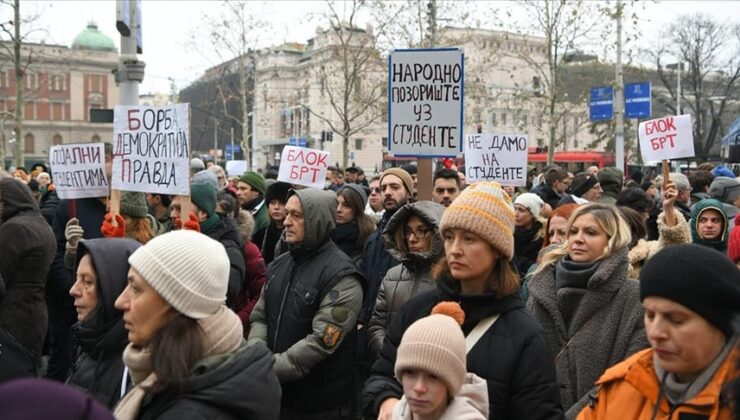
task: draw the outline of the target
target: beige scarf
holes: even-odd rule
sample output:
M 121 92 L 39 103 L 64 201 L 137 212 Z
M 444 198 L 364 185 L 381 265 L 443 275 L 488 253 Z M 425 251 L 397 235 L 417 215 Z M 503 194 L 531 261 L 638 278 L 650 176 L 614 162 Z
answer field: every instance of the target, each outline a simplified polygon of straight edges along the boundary
M 149 348 L 136 347 L 129 343 L 123 354 L 123 360 L 128 369 L 135 387 L 130 390 L 118 404 L 114 413 L 115 418 L 119 420 L 132 420 L 137 418 L 146 394 L 146 389 L 157 382 L 156 374 L 152 370 L 150 361 L 151 355 Z M 198 321 L 203 335 L 204 352 L 203 357 L 233 352 L 241 345 L 243 338 L 243 328 L 239 317 L 225 306 L 221 307 L 215 314 Z

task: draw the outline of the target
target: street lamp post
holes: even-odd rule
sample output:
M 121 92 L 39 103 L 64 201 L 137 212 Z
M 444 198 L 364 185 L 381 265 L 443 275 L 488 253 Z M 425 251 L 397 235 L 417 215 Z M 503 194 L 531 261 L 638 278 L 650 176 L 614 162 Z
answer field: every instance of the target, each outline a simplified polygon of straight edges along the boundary
M 677 89 L 676 110 L 676 115 L 682 115 L 681 108 L 681 73 L 683 65 L 683 61 L 679 61 L 679 62 L 667 65 L 666 67 L 669 69 L 676 70 L 677 74 Z

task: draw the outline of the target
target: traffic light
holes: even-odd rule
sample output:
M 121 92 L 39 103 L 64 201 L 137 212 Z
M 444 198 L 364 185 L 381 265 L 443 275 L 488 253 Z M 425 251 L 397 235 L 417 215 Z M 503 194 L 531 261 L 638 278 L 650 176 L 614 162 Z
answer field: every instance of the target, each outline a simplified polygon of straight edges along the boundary
M 327 131 L 327 140 L 328 142 L 332 142 L 333 140 L 333 131 Z

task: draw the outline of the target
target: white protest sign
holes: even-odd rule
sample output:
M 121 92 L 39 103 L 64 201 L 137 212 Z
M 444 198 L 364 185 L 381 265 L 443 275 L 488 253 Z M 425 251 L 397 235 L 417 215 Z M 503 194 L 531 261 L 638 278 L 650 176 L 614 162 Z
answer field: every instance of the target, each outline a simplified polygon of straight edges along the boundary
M 690 115 L 683 115 L 679 116 L 672 116 L 641 122 L 638 129 L 641 153 L 644 161 L 668 160 L 695 156 L 691 119 Z
M 527 166 L 528 138 L 526 134 L 507 134 L 496 133 L 492 134 L 476 134 L 467 136 L 465 142 L 466 176 L 469 181 L 495 181 L 505 186 L 525 186 L 527 179 Z
M 301 147 L 289 146 L 285 146 L 281 155 L 281 158 L 278 177 L 278 181 L 301 185 L 309 187 L 323 188 L 325 182 L 326 172 L 329 165 L 329 152 Z
M 112 188 L 119 190 L 178 195 L 190 195 L 189 170 L 189 104 L 175 104 L 166 107 L 128 106 L 116 106 L 114 112 L 114 152 Z
M 227 161 L 225 170 L 228 176 L 242 176 L 247 170 L 247 162 L 244 160 L 234 160 L 230 161 Z
M 49 153 L 49 159 L 51 167 L 51 173 L 58 197 L 62 199 L 72 199 L 98 197 L 104 197 L 108 195 L 109 189 L 108 181 L 105 170 L 105 155 L 103 143 L 91 143 L 87 144 L 70 144 L 51 146 Z
M 388 66 L 389 93 L 389 118 L 388 151 L 395 156 L 442 157 L 458 156 L 462 152 L 463 134 L 464 55 L 461 49 L 421 49 L 419 50 L 396 50 L 390 54 Z

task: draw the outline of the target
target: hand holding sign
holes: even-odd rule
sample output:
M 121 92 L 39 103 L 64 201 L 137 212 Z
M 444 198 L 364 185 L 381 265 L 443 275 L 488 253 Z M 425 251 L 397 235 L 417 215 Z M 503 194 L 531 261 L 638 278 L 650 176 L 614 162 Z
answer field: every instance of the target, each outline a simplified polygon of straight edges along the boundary
M 323 188 L 327 169 L 329 165 L 329 153 L 325 151 L 293 146 L 285 146 L 282 153 L 279 171 L 278 180 L 289 183 L 318 188 Z
M 639 139 L 642 156 L 645 161 L 666 160 L 680 158 L 691 157 L 695 156 L 694 149 L 693 136 L 690 115 L 683 115 L 679 116 L 672 116 L 646 121 L 639 124 Z

